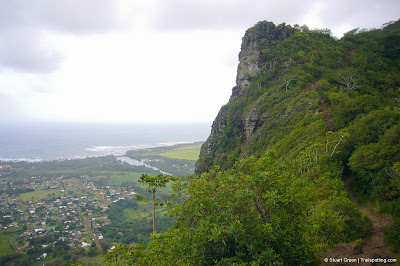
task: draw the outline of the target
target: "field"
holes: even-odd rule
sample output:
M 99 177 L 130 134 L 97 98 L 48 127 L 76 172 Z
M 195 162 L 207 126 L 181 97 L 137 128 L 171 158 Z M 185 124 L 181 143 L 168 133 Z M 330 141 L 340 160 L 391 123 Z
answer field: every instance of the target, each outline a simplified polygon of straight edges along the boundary
M 122 184 L 129 182 L 134 182 L 138 183 L 138 181 L 141 175 L 140 173 L 132 172 L 115 172 L 111 174 L 111 179 L 112 181 L 108 184 L 111 185 L 118 186 L 122 186 Z
M 170 158 L 188 160 L 196 161 L 199 158 L 200 150 L 202 144 L 198 144 L 194 145 L 190 145 L 184 146 L 174 149 L 169 150 L 169 151 L 158 154 L 158 155 Z
M 104 263 L 103 255 L 97 255 L 99 256 L 91 257 L 83 257 L 79 258 L 79 262 L 82 262 L 82 266 L 89 265 L 93 266 L 102 265 L 106 265 L 105 261 Z
M 63 193 L 59 190 L 52 189 L 50 190 L 42 190 L 30 192 L 23 193 L 19 195 L 22 201 L 26 202 L 29 201 L 35 201 L 47 198 L 49 196 L 47 195 L 52 195 L 53 193 L 56 195 L 60 195 Z
M 150 222 L 152 213 L 152 207 L 150 201 L 146 203 L 142 202 L 138 202 L 138 206 L 136 210 L 130 208 L 124 209 L 123 214 L 122 214 L 128 221 L 131 220 L 143 218 L 147 218 Z
M 196 160 L 198 159 L 202 142 L 198 142 L 191 144 L 182 144 L 171 147 L 162 147 L 152 148 L 141 150 L 132 150 L 127 152 L 126 156 L 134 159 L 144 161 L 149 164 L 165 172 L 169 173 L 174 176 L 180 176 L 184 175 L 193 174 L 195 166 Z
M 11 254 L 15 253 L 15 251 L 10 241 L 11 237 L 16 234 L 20 231 L 20 228 L 8 228 L 8 229 L 0 231 L 0 256 L 8 255 Z

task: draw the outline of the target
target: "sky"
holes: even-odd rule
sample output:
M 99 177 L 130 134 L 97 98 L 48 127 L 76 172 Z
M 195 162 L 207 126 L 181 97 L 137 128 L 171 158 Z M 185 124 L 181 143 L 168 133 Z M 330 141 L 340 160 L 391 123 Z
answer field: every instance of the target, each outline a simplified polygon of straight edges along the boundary
M 0 123 L 59 122 L 102 123 L 173 123 L 202 122 L 211 124 L 221 106 L 228 102 L 235 80 L 241 41 L 246 29 L 263 20 L 279 23 L 306 25 L 310 28 L 329 28 L 338 39 L 346 32 L 355 28 L 379 28 L 386 22 L 400 19 L 400 0 L 273 0 L 137 0 L 133 1 L 119 0 L 0 0 Z

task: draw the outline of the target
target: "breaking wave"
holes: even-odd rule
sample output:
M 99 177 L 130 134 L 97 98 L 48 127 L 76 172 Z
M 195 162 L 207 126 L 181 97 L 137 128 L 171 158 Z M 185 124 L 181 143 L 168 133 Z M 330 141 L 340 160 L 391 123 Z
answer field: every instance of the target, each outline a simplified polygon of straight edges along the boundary
M 162 147 L 172 146 L 180 144 L 190 144 L 195 142 L 197 141 L 178 141 L 174 142 L 170 142 L 158 143 L 151 145 L 139 145 L 117 146 L 93 146 L 86 148 L 86 151 L 97 153 L 92 155 L 109 155 L 120 156 L 124 155 L 127 151 L 132 150 L 136 150 L 149 148 Z

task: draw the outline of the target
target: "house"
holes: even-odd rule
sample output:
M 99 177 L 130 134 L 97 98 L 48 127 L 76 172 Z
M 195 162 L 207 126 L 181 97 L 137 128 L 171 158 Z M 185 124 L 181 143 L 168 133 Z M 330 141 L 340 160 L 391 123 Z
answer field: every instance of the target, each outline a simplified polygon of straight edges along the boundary
M 13 167 L 10 165 L 0 165 L 0 169 L 9 169 Z
M 80 231 L 78 231 L 75 233 L 75 237 L 79 239 L 82 238 L 83 235 L 82 234 Z

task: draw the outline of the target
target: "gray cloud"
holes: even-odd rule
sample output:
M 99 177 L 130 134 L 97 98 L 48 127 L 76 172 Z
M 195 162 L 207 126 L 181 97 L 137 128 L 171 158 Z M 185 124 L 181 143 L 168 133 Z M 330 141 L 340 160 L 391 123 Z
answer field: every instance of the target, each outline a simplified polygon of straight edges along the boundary
M 27 28 L 24 30 L 19 31 L 11 30 L 2 30 L 0 33 L 4 39 L 0 44 L 0 66 L 13 69 L 22 72 L 40 73 L 53 71 L 57 68 L 62 58 L 60 54 L 52 51 L 49 47 L 45 47 L 40 41 L 41 34 L 34 29 Z
M 350 27 L 350 29 L 358 27 L 363 28 L 379 28 L 383 24 L 392 20 L 398 20 L 400 17 L 400 1 L 396 0 L 387 0 L 383 1 L 373 0 L 355 0 L 351 1 L 345 0 L 337 0 L 333 1 L 325 1 L 320 16 L 323 24 L 330 28 Z
M 232 29 L 243 31 L 261 20 L 268 20 L 278 24 L 284 22 L 291 24 L 301 24 L 304 19 L 312 16 L 315 7 L 322 6 L 317 19 L 322 22 L 323 27 L 333 28 L 372 27 L 378 27 L 385 22 L 399 19 L 400 1 L 396 0 L 324 0 L 279 0 L 192 0 L 158 0 L 148 9 L 142 8 L 139 0 L 134 0 L 131 5 L 130 19 L 134 21 L 140 14 L 149 20 L 150 25 L 157 31 L 179 31 L 203 29 L 221 30 Z M 126 21 L 121 21 L 118 15 L 120 1 L 110 0 L 0 0 L 0 68 L 12 69 L 18 72 L 42 73 L 55 71 L 62 60 L 61 50 L 57 52 L 54 48 L 44 42 L 43 34 L 68 34 L 77 35 L 100 34 L 118 30 L 124 28 Z
M 56 70 L 62 58 L 62 56 L 44 43 L 42 38 L 44 34 L 64 33 L 76 35 L 100 33 L 103 33 L 117 29 L 121 26 L 117 14 L 117 2 L 109 0 L 65 0 L 61 1 L 47 0 L 38 0 L 34 1 L 26 0 L 18 0 L 12 1 L 4 0 L 0 0 L 0 34 L 1 38 L 0 45 L 0 68 L 8 68 L 20 72 L 50 72 Z
M 26 26 L 50 29 L 66 32 L 74 34 L 100 33 L 115 29 L 119 26 L 119 22 L 117 14 L 117 1 L 107 0 L 62 0 L 58 1 L 50 0 L 38 0 L 34 1 L 26 0 L 17 0 L 13 1 L 3 0 L 0 3 L 1 7 L 0 12 L 0 27 L 13 28 L 17 28 Z
M 153 27 L 158 30 L 174 30 L 213 29 L 229 29 L 236 28 L 244 30 L 253 25 L 258 21 L 265 20 L 271 21 L 277 24 L 285 22 L 289 24 L 302 24 L 302 21 L 308 21 L 310 28 L 313 28 L 321 22 L 321 28 L 350 28 L 355 27 L 368 28 L 379 27 L 384 23 L 391 20 L 397 20 L 400 16 L 400 1 L 396 0 L 387 0 L 383 1 L 375 0 L 306 0 L 302 1 L 294 0 L 269 1 L 249 0 L 221 0 L 217 1 L 213 0 L 194 1 L 180 0 L 163 0 L 158 3 L 153 23 Z
M 272 21 L 276 23 L 280 23 L 285 22 L 294 24 L 299 23 L 300 19 L 313 7 L 314 1 L 310 0 L 299 1 L 295 0 L 281 1 L 266 1 L 252 0 L 240 1 L 242 0 L 233 1 L 223 0 L 219 1 L 209 0 L 197 1 L 175 0 L 160 1 L 157 14 L 153 25 L 156 29 L 165 30 L 170 30 L 220 28 L 220 29 L 229 28 L 247 28 L 255 24 L 257 21 L 264 20 Z

